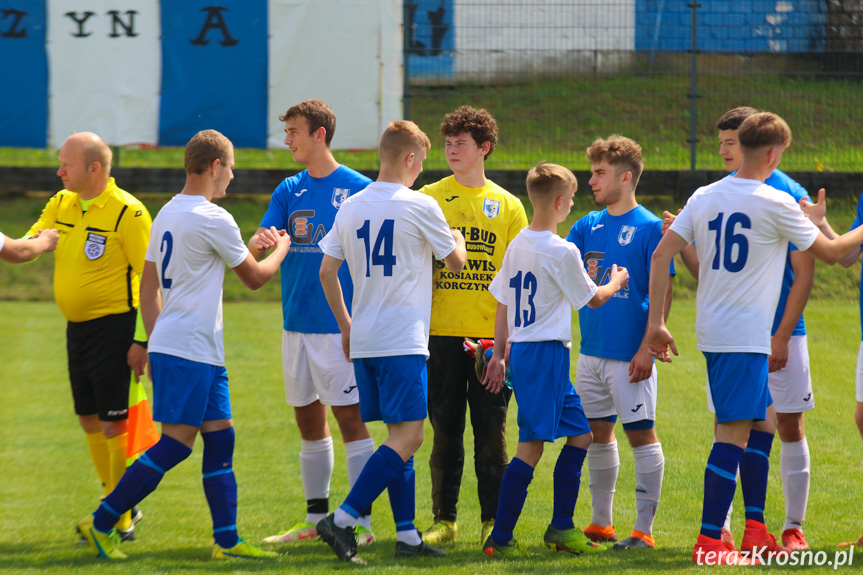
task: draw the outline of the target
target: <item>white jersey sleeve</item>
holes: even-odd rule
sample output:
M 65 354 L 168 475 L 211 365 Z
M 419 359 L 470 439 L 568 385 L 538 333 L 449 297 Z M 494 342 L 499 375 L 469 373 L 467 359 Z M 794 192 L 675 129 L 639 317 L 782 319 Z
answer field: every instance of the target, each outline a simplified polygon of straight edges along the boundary
M 681 238 L 688 243 L 692 242 L 694 238 L 694 231 L 692 217 L 692 210 L 686 210 L 689 206 L 689 200 L 686 205 L 673 222 L 669 229 L 680 235 Z
M 584 270 L 579 251 L 575 245 L 550 232 L 538 232 L 526 229 L 521 231 L 511 243 L 504 257 L 501 268 L 490 285 L 490 292 L 502 304 L 507 306 L 507 319 L 510 342 L 560 341 L 567 345 L 571 343 L 571 307 L 580 308 L 591 300 L 597 289 Z
M 207 241 L 230 269 L 240 265 L 246 258 L 249 252 L 242 238 L 239 228 L 234 219 L 226 210 L 219 207 L 218 216 L 211 219 L 201 232 Z
M 820 233 L 818 229 L 805 215 L 792 196 L 782 192 L 775 207 L 774 214 L 770 221 L 774 223 L 777 235 L 790 241 L 800 250 L 804 251 L 810 248 Z
M 340 217 L 341 211 L 336 216 L 333 225 L 330 230 L 323 239 L 319 241 L 318 245 L 325 255 L 341 260 L 345 259 L 344 250 L 340 238 Z
M 594 296 L 598 288 L 588 275 L 578 248 L 573 244 L 567 241 L 566 245 L 568 249 L 564 256 L 558 261 L 553 277 L 572 308 L 578 310 L 585 306 Z
M 438 260 L 443 260 L 456 249 L 456 245 L 442 211 L 437 203 L 429 203 L 426 215 L 421 221 L 422 226 L 421 230 L 427 242 L 431 247 L 434 255 Z

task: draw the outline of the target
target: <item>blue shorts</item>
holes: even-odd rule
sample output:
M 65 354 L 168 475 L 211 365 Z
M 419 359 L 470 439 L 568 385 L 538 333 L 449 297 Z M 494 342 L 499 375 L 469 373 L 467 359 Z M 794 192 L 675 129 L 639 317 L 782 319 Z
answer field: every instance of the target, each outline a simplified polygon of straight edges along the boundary
M 184 424 L 199 428 L 204 421 L 232 418 L 228 385 L 228 379 L 225 367 L 196 362 L 170 355 L 152 352 L 149 356 L 153 382 L 153 419 L 163 423 Z
M 773 402 L 768 387 L 768 355 L 755 353 L 728 353 L 702 352 L 706 358 L 708 381 L 718 423 L 745 420 L 766 420 L 766 408 Z
M 570 350 L 559 341 L 513 343 L 510 352 L 510 361 L 513 389 L 518 407 L 519 442 L 534 441 L 553 441 L 558 438 L 575 436 L 590 433 L 590 428 L 579 397 L 569 377 L 570 361 Z
M 363 422 L 380 421 L 387 423 L 395 423 L 424 420 L 427 415 L 427 394 L 426 355 L 409 355 L 371 358 L 354 358 L 353 363 L 358 390 L 361 418 Z

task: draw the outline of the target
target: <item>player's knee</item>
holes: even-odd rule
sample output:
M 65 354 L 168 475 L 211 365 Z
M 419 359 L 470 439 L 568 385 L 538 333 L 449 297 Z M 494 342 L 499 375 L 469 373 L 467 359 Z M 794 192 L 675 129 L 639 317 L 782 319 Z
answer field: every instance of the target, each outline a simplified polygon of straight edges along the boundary
M 631 447 L 637 447 L 659 442 L 656 434 L 654 421 L 645 419 L 637 422 L 632 422 L 623 425 L 626 434 Z
M 359 403 L 355 405 L 332 407 L 333 414 L 337 421 L 345 443 L 364 439 L 370 437 L 368 430 L 360 415 Z
M 799 413 L 789 414 L 777 413 L 777 432 L 783 442 L 797 442 L 802 440 L 805 436 L 803 414 Z
M 593 441 L 593 433 L 586 433 L 575 436 L 571 436 L 567 438 L 566 444 L 568 445 L 586 450 L 588 450 Z
M 101 421 L 101 428 L 106 438 L 116 437 L 127 433 L 127 420 L 121 420 L 119 421 Z

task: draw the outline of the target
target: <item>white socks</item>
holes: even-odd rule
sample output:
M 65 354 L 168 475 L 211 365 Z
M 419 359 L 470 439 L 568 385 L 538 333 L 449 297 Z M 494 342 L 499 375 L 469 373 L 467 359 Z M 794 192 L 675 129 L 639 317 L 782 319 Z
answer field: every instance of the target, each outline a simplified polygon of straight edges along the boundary
M 589 474 L 589 484 L 593 514 L 591 524 L 601 527 L 612 525 L 612 511 L 614 494 L 619 468 L 619 457 L 617 441 L 608 444 L 594 443 L 589 446 L 587 459 Z
M 375 450 L 373 438 L 368 438 L 348 443 L 345 443 L 346 463 L 349 489 L 352 488 L 368 460 L 373 454 Z M 371 530 L 370 515 L 361 515 L 357 520 L 357 524 Z
M 414 546 L 418 545 L 422 542 L 417 529 L 409 530 L 397 531 L 397 541 L 403 542 L 409 545 Z
M 345 443 L 345 447 L 347 471 L 348 483 L 349 489 L 353 486 L 365 465 L 375 450 L 373 438 L 368 438 L 348 443 Z
M 660 442 L 633 448 L 636 485 L 636 494 L 637 516 L 633 529 L 648 535 L 652 534 L 652 528 L 661 493 L 664 470 L 664 456 Z
M 799 442 L 781 442 L 781 473 L 783 485 L 786 518 L 783 530 L 795 528 L 800 528 L 804 520 L 808 501 L 810 478 L 809 466 L 810 462 L 810 455 L 807 441 L 805 437 Z
M 345 511 L 338 507 L 334 513 L 334 522 L 337 527 L 341 528 L 345 528 L 351 526 L 355 526 L 357 521 L 356 519 Z
M 328 499 L 330 483 L 334 464 L 333 443 L 331 436 L 323 439 L 311 441 L 301 440 L 300 465 L 305 501 L 317 499 Z M 306 521 L 315 525 L 322 519 L 326 517 L 326 513 L 307 513 Z

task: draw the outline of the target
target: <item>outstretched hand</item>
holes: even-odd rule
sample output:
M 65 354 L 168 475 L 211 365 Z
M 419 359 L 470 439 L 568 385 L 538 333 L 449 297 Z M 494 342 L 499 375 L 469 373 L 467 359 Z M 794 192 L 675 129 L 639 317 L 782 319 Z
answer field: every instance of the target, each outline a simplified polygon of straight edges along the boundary
M 611 269 L 609 283 L 616 281 L 622 291 L 628 288 L 628 283 L 629 275 L 628 270 L 624 267 L 613 264 Z
M 814 204 L 805 198 L 801 199 L 799 203 L 806 216 L 818 227 L 822 226 L 826 217 L 826 192 L 824 188 L 818 190 L 817 198 L 817 203 Z
M 493 355 L 486 369 L 485 376 L 482 383 L 486 390 L 493 394 L 497 394 L 503 388 L 506 376 L 506 367 L 503 359 L 497 356 Z
M 662 217 L 662 221 L 661 232 L 663 235 L 667 231 L 674 221 L 677 216 L 668 211 L 663 211 Z M 679 215 L 683 208 L 677 210 L 677 214 Z
M 660 326 L 649 326 L 646 336 L 646 340 L 650 354 L 658 360 L 664 362 L 671 363 L 671 357 L 669 354 L 669 349 L 675 356 L 679 355 L 672 336 L 664 324 Z

